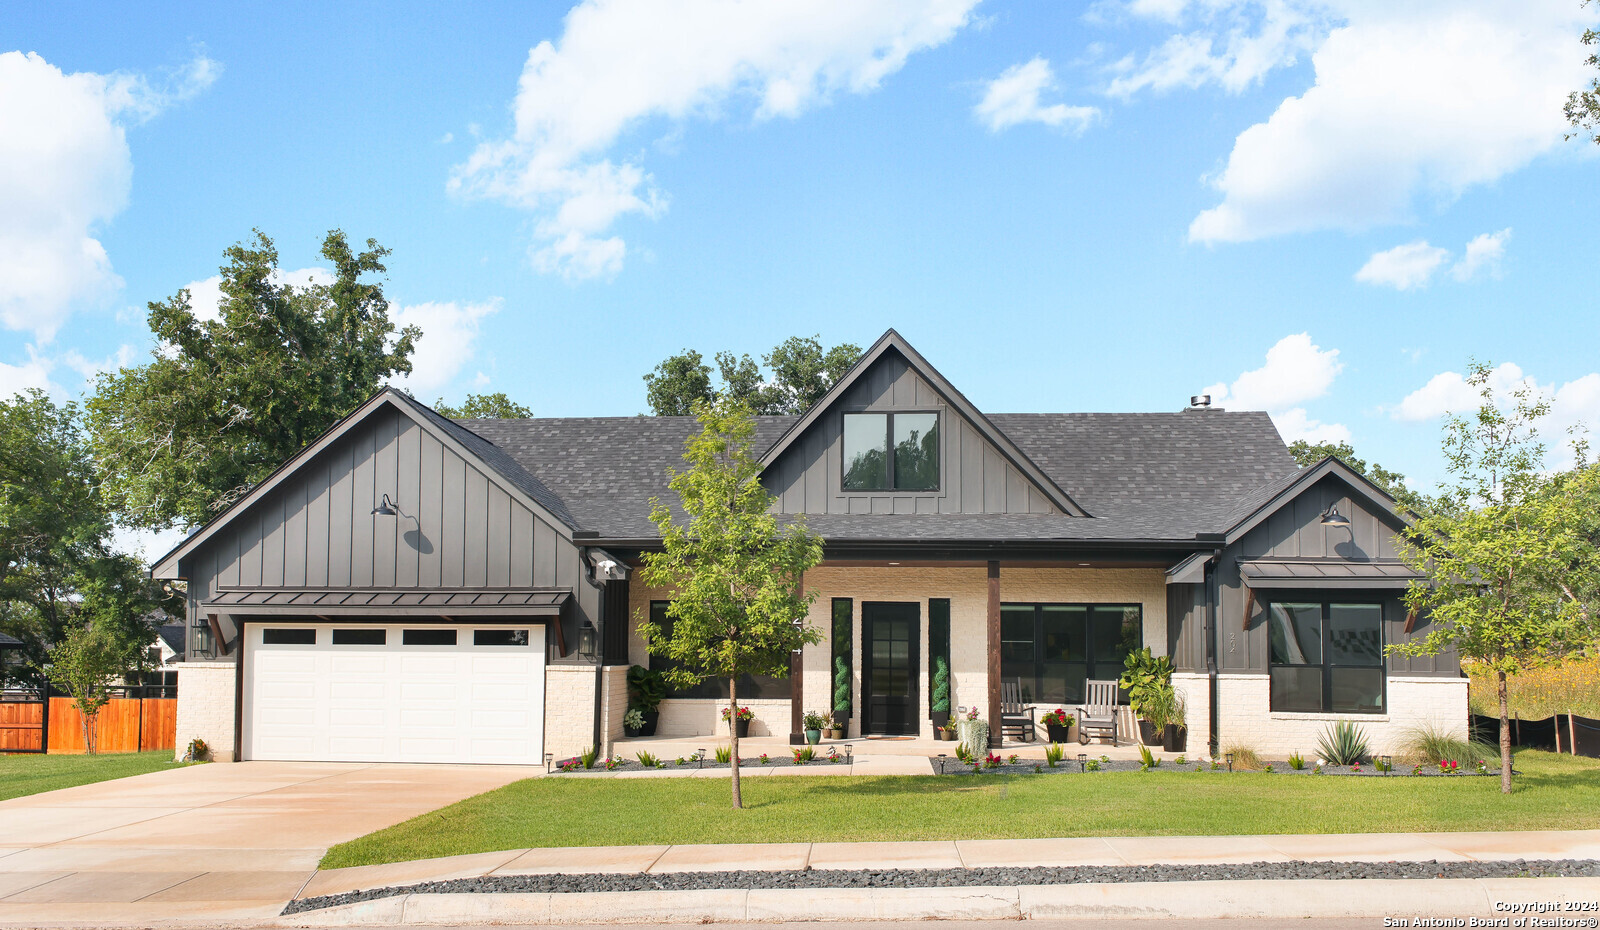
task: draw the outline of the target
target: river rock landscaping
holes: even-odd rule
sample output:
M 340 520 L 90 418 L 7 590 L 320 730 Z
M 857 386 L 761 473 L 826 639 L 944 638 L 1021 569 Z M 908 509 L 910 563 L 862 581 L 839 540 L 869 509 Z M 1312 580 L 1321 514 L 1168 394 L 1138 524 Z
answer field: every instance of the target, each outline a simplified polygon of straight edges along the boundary
M 1401 777 L 1439 777 L 1498 776 L 1499 768 L 1490 766 L 1469 769 L 1463 766 L 1453 768 L 1436 765 L 1409 765 L 1396 762 L 1387 771 L 1377 763 L 1348 766 L 1320 765 L 1308 761 L 1301 770 L 1293 768 L 1286 762 L 1270 762 L 1259 768 L 1247 769 L 1220 761 L 1197 760 L 1180 757 L 1159 758 L 1150 766 L 1138 760 L 1113 760 L 1106 756 L 1092 756 L 1080 762 L 1074 757 L 1064 758 L 1053 767 L 1046 762 L 1012 756 L 994 757 L 975 763 L 962 761 L 954 756 L 929 758 L 931 770 L 935 775 L 966 776 L 1049 774 L 1089 774 L 1115 772 L 1214 774 L 1258 774 Z
M 282 913 L 286 916 L 319 909 L 408 894 L 483 893 L 557 893 L 712 890 L 974 887 L 1235 880 L 1466 879 L 1529 877 L 1600 877 L 1600 860 L 1533 860 L 1442 862 L 1430 860 L 1419 862 L 1264 862 L 1233 864 L 976 868 L 972 869 L 802 870 L 663 873 L 555 874 L 479 877 L 373 889 L 292 901 Z

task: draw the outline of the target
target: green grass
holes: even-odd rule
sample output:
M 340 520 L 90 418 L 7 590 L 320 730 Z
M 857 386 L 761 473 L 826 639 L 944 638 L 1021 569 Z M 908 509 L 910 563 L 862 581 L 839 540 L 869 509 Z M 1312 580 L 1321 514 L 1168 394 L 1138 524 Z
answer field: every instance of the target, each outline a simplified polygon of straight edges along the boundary
M 1222 775 L 1164 768 L 1153 772 L 962 777 L 767 777 L 744 782 L 745 811 L 730 810 L 728 781 L 716 779 L 536 779 L 517 782 L 329 849 L 320 865 L 331 868 L 529 847 L 704 843 L 968 839 L 1132 835 L 1191 835 L 1567 829 L 1600 829 L 1600 762 L 1527 750 L 1519 753 L 1516 791 L 1501 797 L 1498 777 L 1420 778 L 1356 778 L 1260 773 Z
M 0 800 L 153 772 L 172 767 L 173 750 L 160 750 L 147 752 L 88 755 L 48 755 L 30 754 L 0 755 Z

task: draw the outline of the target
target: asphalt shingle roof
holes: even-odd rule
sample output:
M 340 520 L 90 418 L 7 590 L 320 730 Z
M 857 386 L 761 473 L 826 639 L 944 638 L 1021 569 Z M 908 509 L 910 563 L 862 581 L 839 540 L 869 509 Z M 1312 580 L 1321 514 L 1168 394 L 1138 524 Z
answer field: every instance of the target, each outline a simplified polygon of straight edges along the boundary
M 1213 411 L 1133 414 L 991 414 L 987 418 L 1090 514 L 1089 518 L 1037 515 L 808 515 L 808 523 L 828 540 L 1103 540 L 1190 540 L 1198 533 L 1221 533 L 1242 504 L 1290 480 L 1298 469 L 1266 413 Z M 668 470 L 682 467 L 683 444 L 698 428 L 691 417 L 619 417 L 444 421 L 475 436 L 551 496 L 579 528 L 596 531 L 604 538 L 653 538 L 658 534 L 648 518 L 651 496 L 670 501 Z M 766 450 L 794 421 L 794 417 L 757 417 L 755 449 Z

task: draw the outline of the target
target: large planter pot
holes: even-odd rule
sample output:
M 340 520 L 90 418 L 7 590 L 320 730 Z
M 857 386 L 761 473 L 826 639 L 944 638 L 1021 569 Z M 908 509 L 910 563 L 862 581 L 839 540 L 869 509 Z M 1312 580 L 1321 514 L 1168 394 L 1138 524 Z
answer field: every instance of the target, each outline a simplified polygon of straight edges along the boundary
M 1183 752 L 1186 747 L 1186 739 L 1187 727 L 1170 723 L 1165 728 L 1162 744 L 1164 749 L 1169 752 Z
M 820 741 L 822 733 L 821 729 L 806 729 L 805 734 L 807 743 L 811 745 L 817 745 Z
M 734 728 L 738 738 L 743 739 L 748 737 L 751 723 L 749 719 L 731 720 L 730 723 Z
M 831 740 L 838 740 L 844 738 L 844 729 L 837 727 L 833 727 L 824 731 L 824 735 Z
M 1053 743 L 1064 744 L 1070 741 L 1072 737 L 1072 725 L 1064 726 L 1053 723 L 1047 723 L 1046 726 L 1048 740 Z
M 931 711 L 930 716 L 932 724 L 936 731 L 940 727 L 947 726 L 951 714 L 947 711 Z
M 1157 732 L 1148 720 L 1140 719 L 1138 725 L 1141 743 L 1147 746 L 1155 747 L 1163 744 L 1163 733 Z
M 643 725 L 637 729 L 624 726 L 625 735 L 629 738 L 640 737 L 647 737 L 655 735 L 659 717 L 659 711 L 641 712 L 644 719 Z
M 955 729 L 935 729 L 934 732 L 936 741 L 955 741 L 957 735 Z
M 850 710 L 837 710 L 831 713 L 831 719 L 836 729 L 847 729 L 850 716 Z

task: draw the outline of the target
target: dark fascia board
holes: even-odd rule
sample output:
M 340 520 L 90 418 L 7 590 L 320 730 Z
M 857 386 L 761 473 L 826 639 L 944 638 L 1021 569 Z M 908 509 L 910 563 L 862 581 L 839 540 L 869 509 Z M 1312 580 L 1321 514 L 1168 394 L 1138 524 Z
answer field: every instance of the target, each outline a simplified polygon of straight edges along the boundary
M 1351 468 L 1335 456 L 1329 455 L 1315 465 L 1302 470 L 1295 480 L 1267 502 L 1230 528 L 1225 535 L 1225 544 L 1231 545 L 1323 478 L 1332 475 L 1344 481 L 1356 495 L 1408 527 L 1414 522 L 1409 512 L 1368 478 Z
M 537 514 L 570 541 L 572 530 L 567 523 L 506 479 L 457 440 L 409 405 L 421 403 L 411 398 L 402 398 L 396 389 L 386 386 L 281 465 L 247 494 L 237 500 L 151 565 L 149 576 L 154 579 L 179 578 L 179 563 L 219 531 L 236 516 L 277 487 L 304 464 L 329 447 L 385 405 L 401 412 L 444 445 L 466 460 L 478 462 L 484 475 L 516 500 Z
M 1091 515 L 1064 491 L 892 327 L 883 334 L 841 378 L 764 453 L 760 460 L 763 469 L 771 466 L 779 456 L 812 427 L 833 404 L 875 363 L 891 349 L 900 353 L 917 372 L 934 386 L 956 410 L 973 423 L 989 442 L 993 445 L 1059 508 L 1068 515 L 1086 517 Z

